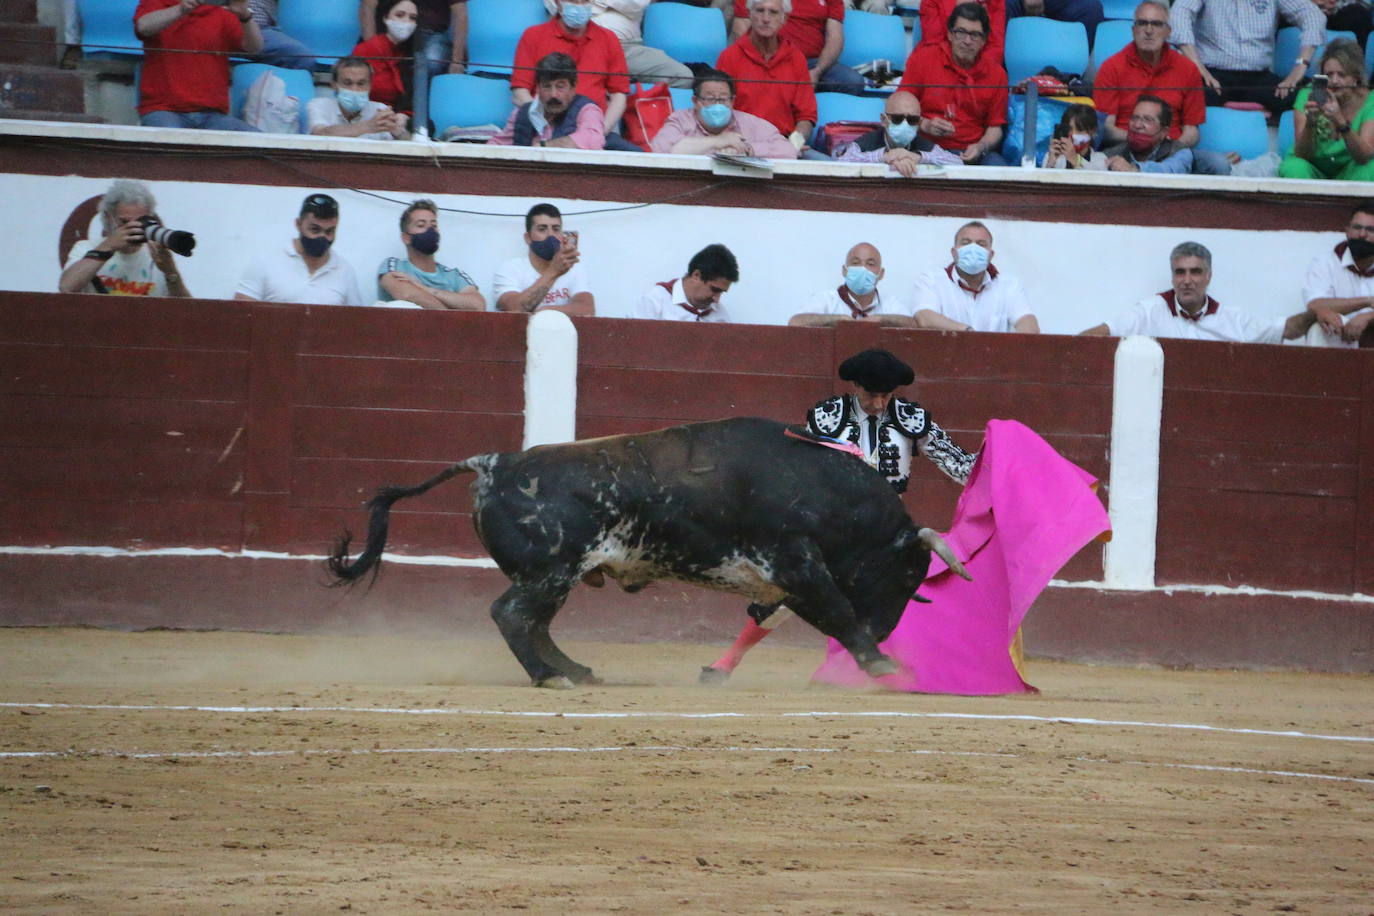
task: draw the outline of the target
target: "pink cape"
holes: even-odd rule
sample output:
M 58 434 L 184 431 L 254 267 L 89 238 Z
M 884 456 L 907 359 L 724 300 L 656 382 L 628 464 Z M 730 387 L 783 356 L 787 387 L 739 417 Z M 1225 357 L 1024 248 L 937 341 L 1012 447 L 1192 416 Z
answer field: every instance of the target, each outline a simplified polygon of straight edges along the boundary
M 1018 672 L 1019 628 L 1031 605 L 1055 573 L 1080 549 L 1111 527 L 1107 514 L 1093 487 L 1096 478 L 1061 456 L 1034 431 L 1013 420 L 992 420 L 986 428 L 985 443 L 956 508 L 947 541 L 973 578 L 970 583 L 955 574 L 935 555 L 919 594 L 933 603 L 910 602 L 896 628 L 880 648 L 902 667 L 898 673 L 875 680 L 862 672 L 847 651 L 831 639 L 825 661 L 812 676 L 815 681 L 849 687 L 881 686 L 896 691 L 969 695 L 988 695 L 1036 692 Z

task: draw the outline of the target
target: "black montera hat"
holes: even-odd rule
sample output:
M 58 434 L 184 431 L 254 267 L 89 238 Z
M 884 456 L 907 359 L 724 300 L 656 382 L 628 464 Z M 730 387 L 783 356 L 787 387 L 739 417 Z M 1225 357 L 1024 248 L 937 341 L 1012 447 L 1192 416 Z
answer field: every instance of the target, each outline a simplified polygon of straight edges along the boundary
M 839 376 L 841 380 L 853 382 L 868 391 L 879 393 L 890 392 L 901 386 L 911 384 L 915 379 L 914 371 L 910 366 L 888 351 L 881 349 L 868 349 L 846 359 L 839 367 Z

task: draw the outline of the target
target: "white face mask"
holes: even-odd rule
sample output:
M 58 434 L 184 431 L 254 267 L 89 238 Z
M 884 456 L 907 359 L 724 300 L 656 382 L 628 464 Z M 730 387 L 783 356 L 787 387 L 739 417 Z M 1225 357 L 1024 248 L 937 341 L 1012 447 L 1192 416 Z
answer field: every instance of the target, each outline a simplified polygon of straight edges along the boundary
M 416 21 L 399 19 L 386 19 L 385 23 L 388 35 L 397 43 L 402 43 L 411 37 L 415 32 L 417 25 Z

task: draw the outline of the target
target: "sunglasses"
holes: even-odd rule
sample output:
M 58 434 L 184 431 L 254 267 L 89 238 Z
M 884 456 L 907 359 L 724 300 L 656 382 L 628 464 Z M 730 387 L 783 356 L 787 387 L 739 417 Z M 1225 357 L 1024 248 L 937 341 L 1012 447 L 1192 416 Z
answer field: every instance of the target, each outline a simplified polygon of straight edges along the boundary
M 899 125 L 907 122 L 913 126 L 919 126 L 921 115 L 888 114 L 887 116 L 890 122 L 895 125 Z

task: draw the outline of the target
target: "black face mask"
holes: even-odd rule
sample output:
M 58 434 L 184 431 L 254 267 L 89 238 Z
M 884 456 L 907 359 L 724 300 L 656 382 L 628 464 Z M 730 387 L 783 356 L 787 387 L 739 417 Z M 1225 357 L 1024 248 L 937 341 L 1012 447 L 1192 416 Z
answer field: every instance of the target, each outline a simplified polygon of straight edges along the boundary
M 322 236 L 314 237 L 308 237 L 301 235 L 299 239 L 302 249 L 306 255 L 312 258 L 318 258 L 324 255 L 328 250 L 332 243 L 330 239 Z
M 1374 242 L 1363 238 L 1355 238 L 1351 239 L 1347 239 L 1348 250 L 1355 261 L 1361 261 L 1374 256 Z
M 417 251 L 426 255 L 432 255 L 439 249 L 440 235 L 436 228 L 431 228 L 419 233 L 411 234 L 411 246 Z

